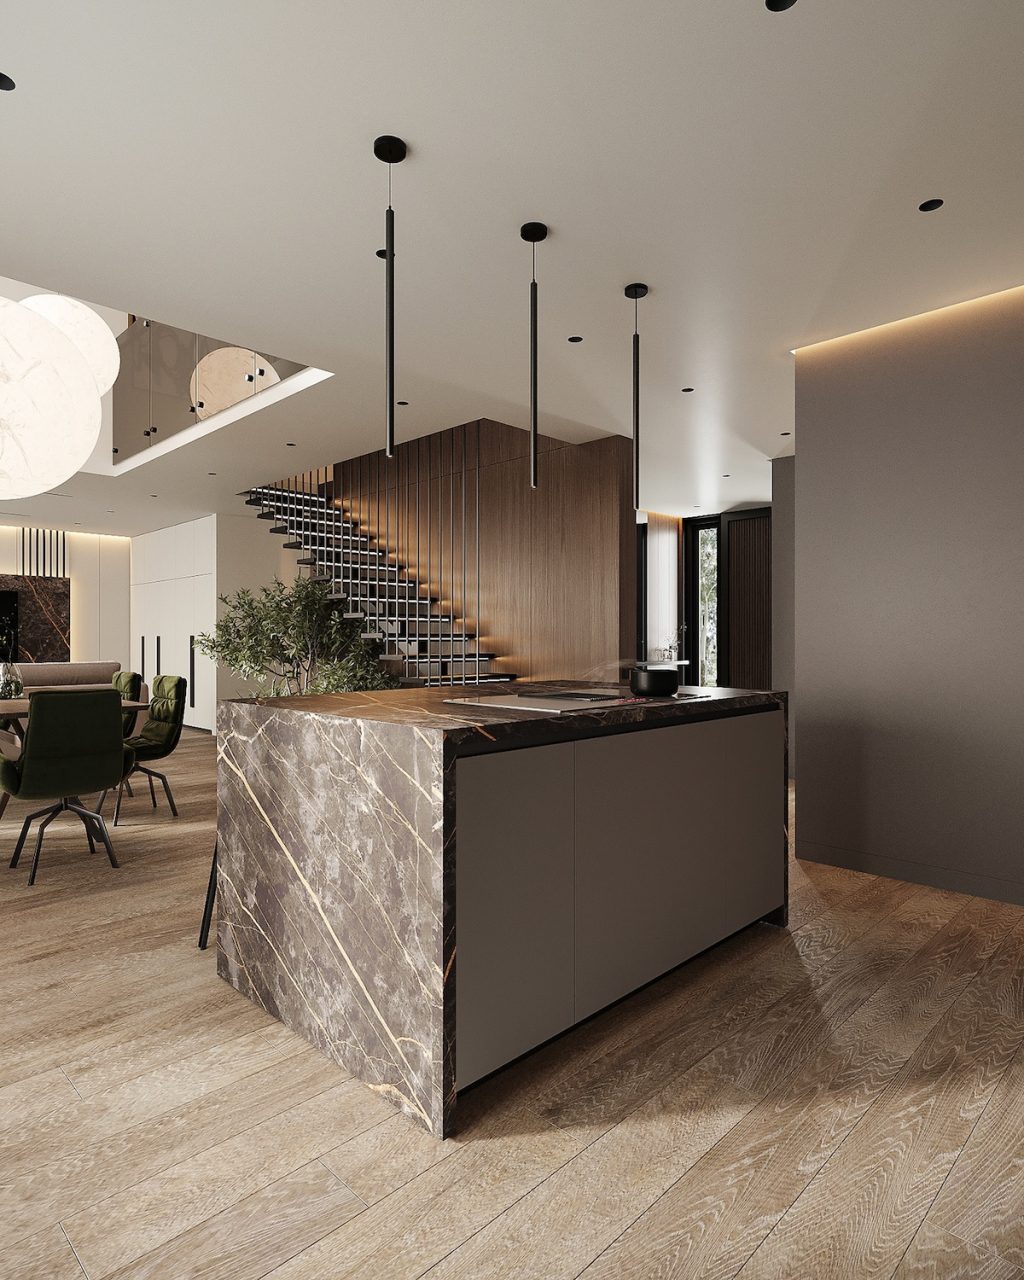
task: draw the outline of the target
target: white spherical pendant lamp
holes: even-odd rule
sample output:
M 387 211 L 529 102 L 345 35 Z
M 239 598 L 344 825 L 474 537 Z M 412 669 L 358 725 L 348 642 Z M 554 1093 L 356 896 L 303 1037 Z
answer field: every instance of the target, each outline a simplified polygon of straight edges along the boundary
M 72 477 L 88 459 L 98 440 L 101 422 L 101 404 L 94 375 L 78 348 L 55 326 L 32 310 L 0 297 L 0 499 L 18 499 L 46 492 Z
M 21 304 L 40 315 L 60 330 L 79 350 L 93 373 L 100 395 L 111 389 L 118 373 L 120 362 L 120 350 L 113 333 L 106 323 L 92 308 L 75 299 L 57 294 L 40 294 L 23 299 Z

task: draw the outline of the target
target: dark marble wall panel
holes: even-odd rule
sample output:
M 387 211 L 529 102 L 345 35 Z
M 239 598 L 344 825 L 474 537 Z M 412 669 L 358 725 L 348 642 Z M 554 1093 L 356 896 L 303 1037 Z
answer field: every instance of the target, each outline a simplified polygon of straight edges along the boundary
M 219 972 L 226 980 L 434 1132 L 442 1134 L 453 1091 L 443 1036 L 442 731 L 317 715 L 264 703 L 222 702 L 219 708 Z
M 0 575 L 0 591 L 16 591 L 18 595 L 18 660 L 29 662 L 58 662 L 70 660 L 70 579 L 23 575 Z

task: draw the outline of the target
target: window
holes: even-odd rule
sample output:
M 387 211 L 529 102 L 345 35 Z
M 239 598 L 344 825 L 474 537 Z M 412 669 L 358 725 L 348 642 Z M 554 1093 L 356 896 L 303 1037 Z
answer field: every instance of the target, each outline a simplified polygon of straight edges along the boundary
M 698 530 L 696 575 L 697 579 L 697 683 L 702 686 L 716 686 L 718 670 L 718 529 L 714 527 L 703 527 Z

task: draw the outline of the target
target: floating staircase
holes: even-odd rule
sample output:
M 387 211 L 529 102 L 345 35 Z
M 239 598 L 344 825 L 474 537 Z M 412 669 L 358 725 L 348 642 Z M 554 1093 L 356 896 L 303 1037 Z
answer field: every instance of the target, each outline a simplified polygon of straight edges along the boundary
M 401 564 L 391 552 L 324 493 L 294 490 L 282 485 L 250 489 L 245 504 L 259 508 L 258 519 L 273 523 L 269 531 L 285 538 L 284 548 L 300 552 L 297 563 L 309 569 L 313 576 L 332 583 L 332 596 L 347 603 L 345 618 L 364 621 L 363 636 L 380 641 L 383 661 L 394 669 L 404 685 L 435 686 L 509 682 L 516 676 L 493 669 L 499 655 L 478 649 L 478 638 L 465 619 L 452 612 L 452 606 L 422 586 L 412 566 Z

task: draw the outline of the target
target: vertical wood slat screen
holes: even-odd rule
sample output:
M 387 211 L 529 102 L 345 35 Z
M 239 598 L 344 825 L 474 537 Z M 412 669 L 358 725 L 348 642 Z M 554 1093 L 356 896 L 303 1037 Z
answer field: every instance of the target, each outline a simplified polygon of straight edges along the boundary
M 61 578 L 67 576 L 67 536 L 65 531 L 22 527 L 18 547 L 17 572 L 23 575 Z
M 764 515 L 730 521 L 728 533 L 728 683 L 735 688 L 769 689 L 771 685 L 771 515 Z
M 437 613 L 451 621 L 434 629 L 437 636 L 452 635 L 450 657 L 459 659 L 462 676 L 479 679 L 481 672 L 480 641 L 480 423 L 474 422 L 397 444 L 390 460 L 381 451 L 336 463 L 326 484 L 337 506 L 381 549 L 397 572 L 385 576 L 382 599 L 385 613 L 404 629 L 385 633 L 382 648 L 386 656 L 403 656 L 403 633 L 418 629 L 429 640 L 428 599 L 437 599 Z M 430 652 L 443 653 L 443 640 L 423 653 L 423 663 L 430 672 Z M 448 673 L 438 681 L 454 684 L 460 679 L 451 660 Z

